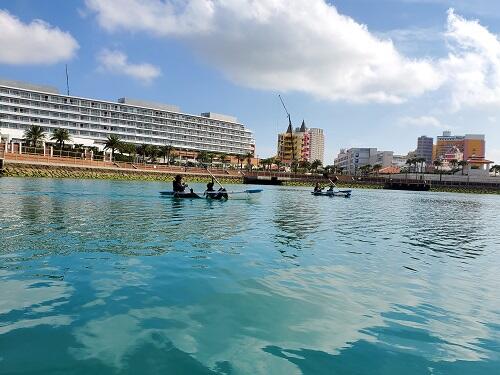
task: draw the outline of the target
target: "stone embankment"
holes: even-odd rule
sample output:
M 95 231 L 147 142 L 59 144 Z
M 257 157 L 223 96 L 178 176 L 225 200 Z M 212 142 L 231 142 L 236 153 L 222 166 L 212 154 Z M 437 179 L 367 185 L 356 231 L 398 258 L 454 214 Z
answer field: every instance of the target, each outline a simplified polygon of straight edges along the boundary
M 27 177 L 50 178 L 96 179 L 129 180 L 164 181 L 170 182 L 178 172 L 154 172 L 127 170 L 120 170 L 100 168 L 71 167 L 67 166 L 6 163 L 3 172 L 3 176 L 10 177 Z M 193 173 L 184 173 L 186 180 L 193 182 L 207 182 L 212 178 L 207 174 Z M 217 176 L 219 181 L 225 183 L 241 183 L 241 177 L 235 176 L 225 176 L 221 177 Z
M 183 172 L 173 171 L 169 172 L 165 171 L 145 171 L 114 168 L 100 168 L 23 163 L 16 163 L 4 161 L 4 170 L 0 170 L 0 174 L 7 177 L 30 177 L 53 178 L 90 179 L 135 180 L 171 182 L 174 176 L 178 174 L 183 174 L 186 181 L 203 183 L 208 182 L 211 178 L 209 174 L 200 172 Z M 489 188 L 482 186 L 440 186 L 432 185 L 431 191 L 440 192 L 474 193 L 479 194 L 500 194 L 500 188 Z M 339 188 L 378 189 L 382 189 L 384 184 L 373 181 L 357 181 L 340 179 L 336 184 Z M 328 180 L 302 178 L 292 181 L 287 181 L 282 184 L 285 186 L 313 186 L 316 182 L 320 182 L 324 186 L 329 184 Z M 224 184 L 239 184 L 243 182 L 242 176 L 228 175 L 216 175 L 217 179 Z

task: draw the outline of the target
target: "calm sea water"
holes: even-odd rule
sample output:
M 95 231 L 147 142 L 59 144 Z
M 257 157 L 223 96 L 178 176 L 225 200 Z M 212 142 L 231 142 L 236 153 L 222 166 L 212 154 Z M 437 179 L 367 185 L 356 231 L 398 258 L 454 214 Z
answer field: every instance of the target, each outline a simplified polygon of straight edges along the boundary
M 500 196 L 355 190 L 351 199 L 310 196 L 307 189 L 269 187 L 258 199 L 222 202 L 178 201 L 158 197 L 165 183 L 0 178 L 0 374 L 398 374 L 500 374 Z

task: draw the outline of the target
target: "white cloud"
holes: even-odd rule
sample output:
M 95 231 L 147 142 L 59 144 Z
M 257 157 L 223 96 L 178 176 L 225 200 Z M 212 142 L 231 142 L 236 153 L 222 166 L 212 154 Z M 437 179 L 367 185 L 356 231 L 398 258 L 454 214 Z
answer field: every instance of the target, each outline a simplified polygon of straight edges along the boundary
M 487 159 L 488 159 L 494 162 L 494 164 L 500 164 L 500 149 L 491 149 L 486 151 L 487 155 L 486 154 Z
M 129 63 L 127 55 L 119 51 L 103 49 L 97 57 L 100 64 L 100 70 L 114 74 L 125 75 L 146 83 L 149 83 L 153 80 L 161 75 L 161 71 L 158 67 L 148 63 L 133 64 Z
M 457 110 L 465 106 L 490 105 L 500 105 L 500 42 L 498 36 L 492 33 L 477 21 L 469 21 L 459 16 L 451 9 L 448 13 L 448 20 L 446 37 L 451 51 L 448 57 L 439 62 L 446 77 L 447 85 L 451 91 L 453 107 Z
M 67 60 L 73 57 L 79 47 L 78 43 L 70 34 L 48 24 L 40 20 L 35 20 L 26 25 L 17 18 L 6 11 L 0 9 L 0 64 L 24 65 L 39 64 L 52 64 L 61 61 Z
M 146 32 L 159 37 L 174 37 L 189 45 L 204 59 L 219 69 L 234 82 L 251 88 L 282 91 L 300 91 L 322 99 L 362 102 L 382 102 L 397 103 L 436 90 L 449 99 L 453 109 L 457 110 L 467 106 L 490 105 L 500 106 L 500 42 L 498 37 L 475 20 L 466 20 L 450 9 L 444 32 L 436 34 L 435 39 L 443 38 L 448 54 L 439 59 L 410 58 L 399 51 L 388 37 L 377 36 L 351 18 L 340 14 L 335 7 L 321 0 L 188 0 L 181 2 L 174 0 L 124 0 L 117 2 L 102 0 L 85 0 L 90 14 L 96 14 L 99 24 L 108 31 Z M 394 37 L 408 43 L 407 39 L 412 37 L 425 41 L 433 41 L 432 29 L 422 30 L 396 31 Z
M 436 118 L 432 116 L 422 116 L 418 117 L 403 117 L 399 119 L 398 126 L 405 127 L 428 128 L 445 129 L 450 130 L 450 127 L 442 123 Z
M 107 30 L 145 31 L 158 36 L 171 36 L 179 38 L 194 48 L 196 52 L 223 72 L 233 81 L 253 88 L 286 91 L 302 91 L 320 98 L 335 100 L 398 102 L 437 88 L 441 83 L 441 78 L 430 61 L 410 59 L 400 55 L 390 40 L 383 40 L 370 33 L 366 27 L 339 13 L 335 7 L 327 4 L 324 0 L 311 0 L 306 2 L 299 0 L 193 0 L 182 2 L 171 0 L 124 0 L 116 3 L 103 0 L 87 0 L 86 4 L 90 10 L 96 13 L 100 25 Z

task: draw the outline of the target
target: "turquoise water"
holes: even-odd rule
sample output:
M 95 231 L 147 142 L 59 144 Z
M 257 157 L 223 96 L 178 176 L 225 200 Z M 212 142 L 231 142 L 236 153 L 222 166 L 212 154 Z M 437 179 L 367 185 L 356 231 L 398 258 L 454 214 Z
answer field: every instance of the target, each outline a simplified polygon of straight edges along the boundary
M 269 187 L 258 199 L 221 202 L 177 201 L 157 196 L 166 184 L 135 182 L 0 178 L 0 374 L 398 374 L 500 374 L 500 196 L 355 190 L 352 199 L 313 197 L 304 189 Z

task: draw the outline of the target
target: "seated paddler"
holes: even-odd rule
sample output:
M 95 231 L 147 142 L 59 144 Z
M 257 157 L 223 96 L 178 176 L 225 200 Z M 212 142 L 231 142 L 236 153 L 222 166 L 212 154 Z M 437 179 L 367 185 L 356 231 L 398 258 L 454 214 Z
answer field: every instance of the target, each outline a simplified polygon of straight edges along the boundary
M 321 192 L 324 189 L 320 186 L 319 182 L 317 182 L 314 187 L 314 192 L 317 193 Z
M 177 175 L 174 180 L 173 183 L 173 191 L 176 192 L 184 192 L 188 185 L 183 183 L 181 175 Z

